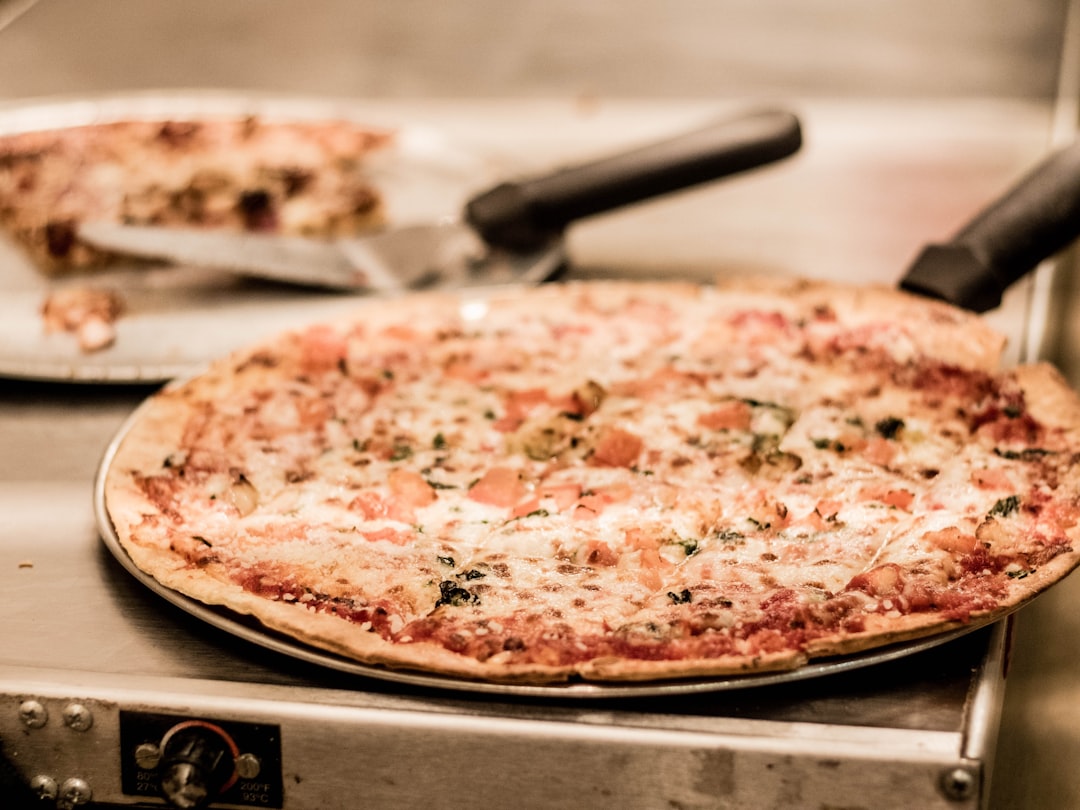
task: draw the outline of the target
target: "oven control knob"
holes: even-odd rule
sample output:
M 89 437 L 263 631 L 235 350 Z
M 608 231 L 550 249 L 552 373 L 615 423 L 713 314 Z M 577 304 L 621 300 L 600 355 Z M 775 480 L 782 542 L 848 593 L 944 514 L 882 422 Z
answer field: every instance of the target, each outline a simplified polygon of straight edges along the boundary
M 212 724 L 195 721 L 175 725 L 162 740 L 159 770 L 161 793 L 171 806 L 185 810 L 202 808 L 233 784 L 237 780 L 236 760 L 238 749 L 227 733 Z

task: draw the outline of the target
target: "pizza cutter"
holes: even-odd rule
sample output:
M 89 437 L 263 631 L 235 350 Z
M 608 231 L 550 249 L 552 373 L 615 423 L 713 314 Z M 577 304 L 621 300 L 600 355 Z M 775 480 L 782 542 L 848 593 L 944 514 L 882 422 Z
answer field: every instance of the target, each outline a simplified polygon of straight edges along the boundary
M 802 142 L 800 121 L 790 112 L 769 109 L 751 112 L 621 154 L 520 181 L 504 182 L 468 200 L 459 219 L 393 228 L 366 236 L 324 241 L 300 237 L 95 222 L 82 225 L 77 234 L 82 241 L 110 252 L 211 268 L 308 286 L 360 291 L 394 291 L 426 286 L 451 287 L 505 283 L 538 283 L 555 274 L 565 263 L 562 234 L 569 224 L 581 219 L 780 160 L 798 151 Z
M 982 211 L 946 243 L 928 245 L 917 257 L 900 282 L 900 288 L 983 313 L 1000 305 L 1004 291 L 1043 261 L 1067 246 L 1080 235 L 1080 141 L 1051 154 L 999 198 Z

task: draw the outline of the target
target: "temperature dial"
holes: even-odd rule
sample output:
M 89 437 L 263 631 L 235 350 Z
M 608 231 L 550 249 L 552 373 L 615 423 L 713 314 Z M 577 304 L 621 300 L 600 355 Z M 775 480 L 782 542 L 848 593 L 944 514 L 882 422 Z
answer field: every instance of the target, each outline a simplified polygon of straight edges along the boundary
M 156 800 L 159 808 L 163 797 L 168 799 L 168 806 L 182 809 L 224 806 L 246 808 L 282 808 L 284 803 L 280 726 L 266 723 L 120 710 L 121 783 L 123 795 Z M 0 795 L 0 807 L 5 807 L 4 797 Z
M 161 758 L 158 770 L 162 795 L 173 807 L 188 810 L 202 808 L 233 785 L 238 779 L 236 762 L 239 752 L 237 745 L 223 729 L 211 723 L 193 720 L 176 724 L 166 733 L 160 744 Z

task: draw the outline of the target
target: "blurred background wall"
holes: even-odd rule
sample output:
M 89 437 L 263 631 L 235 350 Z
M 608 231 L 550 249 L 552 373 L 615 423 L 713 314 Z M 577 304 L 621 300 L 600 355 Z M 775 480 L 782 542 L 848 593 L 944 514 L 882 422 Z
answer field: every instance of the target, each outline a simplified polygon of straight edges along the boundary
M 687 97 L 803 95 L 900 97 L 997 96 L 1050 99 L 1055 89 L 1067 0 L 910 0 L 889 3 L 870 0 L 348 0 L 41 0 L 0 35 L 0 97 L 24 97 L 117 89 L 217 87 L 368 97 Z

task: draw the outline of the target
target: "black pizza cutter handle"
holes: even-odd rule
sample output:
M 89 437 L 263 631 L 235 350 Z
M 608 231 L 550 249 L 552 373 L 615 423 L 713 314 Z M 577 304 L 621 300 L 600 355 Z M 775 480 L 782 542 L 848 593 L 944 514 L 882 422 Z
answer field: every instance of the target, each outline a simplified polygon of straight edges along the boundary
M 803 143 L 799 119 L 788 111 L 768 109 L 745 113 L 675 137 L 592 162 L 561 169 L 547 175 L 503 183 L 471 199 L 465 207 L 465 219 L 489 244 L 515 251 L 530 251 L 558 237 L 568 224 L 590 216 L 780 160 L 798 151 Z
M 1067 246 L 1080 235 L 1080 141 L 1051 154 L 1003 195 L 982 211 L 947 243 L 930 245 L 923 249 L 900 282 L 901 289 L 943 300 L 976 312 L 986 312 L 1000 305 L 1005 290 L 1041 263 Z

